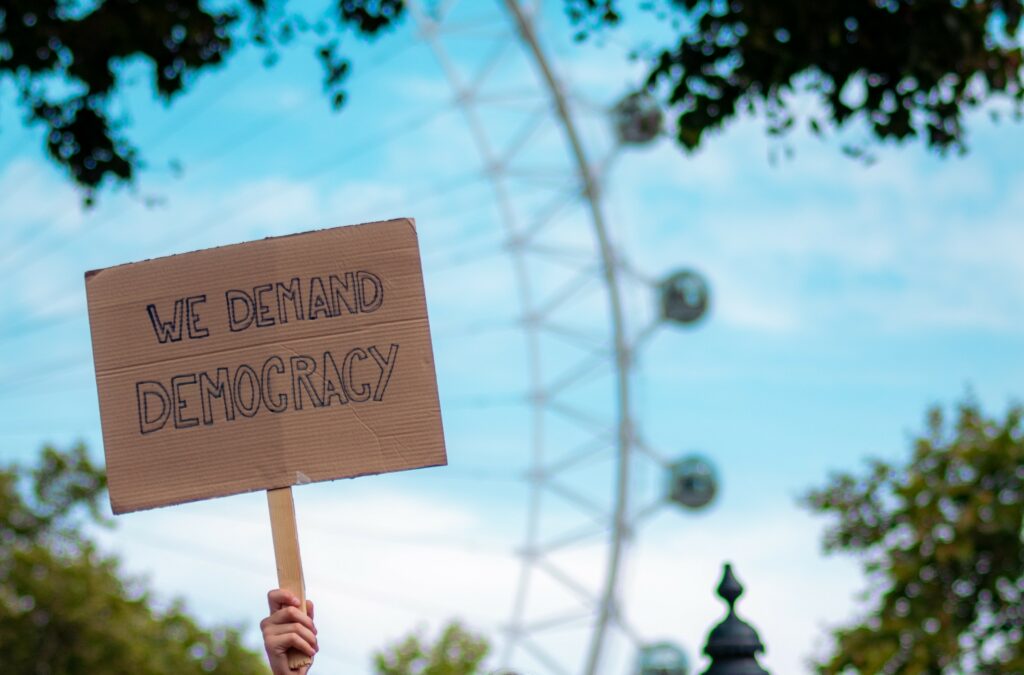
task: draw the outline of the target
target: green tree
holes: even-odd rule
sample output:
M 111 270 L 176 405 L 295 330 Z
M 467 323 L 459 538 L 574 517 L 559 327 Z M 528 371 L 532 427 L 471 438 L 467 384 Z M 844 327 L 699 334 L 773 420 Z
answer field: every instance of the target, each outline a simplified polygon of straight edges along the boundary
M 379 675 L 475 675 L 482 672 L 482 663 L 490 651 L 490 645 L 484 637 L 474 634 L 454 620 L 447 625 L 432 646 L 418 633 L 411 634 L 373 655 L 375 670 Z
M 824 541 L 826 551 L 852 552 L 861 558 L 870 583 L 865 617 L 860 623 L 836 629 L 833 654 L 817 668 L 823 673 L 1024 673 L 1024 425 L 1024 409 L 1014 406 L 1002 420 L 987 419 L 974 401 L 960 403 L 955 420 L 947 420 L 939 409 L 930 410 L 926 433 L 915 440 L 913 456 L 905 466 L 874 460 L 864 474 L 833 475 L 827 486 L 806 496 L 809 507 L 833 519 Z
M 1019 113 L 1024 94 L 1024 81 L 1021 76 L 1022 52 L 1018 35 L 1024 4 L 1019 0 L 786 0 L 672 0 L 668 2 L 638 2 L 654 6 L 677 27 L 677 44 L 656 50 L 646 86 L 661 94 L 677 117 L 677 140 L 685 149 L 697 148 L 707 133 L 736 118 L 739 112 L 761 110 L 768 119 L 768 134 L 779 136 L 794 128 L 800 103 L 791 95 L 805 92 L 821 100 L 821 115 L 806 120 L 810 129 L 819 135 L 828 127 L 842 127 L 857 119 L 866 123 L 874 141 L 921 139 L 931 148 L 966 150 L 963 113 L 995 97 L 1010 98 Z M 595 17 L 599 25 L 620 22 L 617 0 L 569 0 L 570 9 L 584 36 Z M 863 156 L 867 149 L 866 144 L 845 147 L 849 154 Z
M 997 96 L 1020 102 L 1024 93 L 1021 76 L 1022 54 L 1018 38 L 1022 9 L 1021 0 L 759 0 L 755 3 L 729 0 L 563 0 L 578 39 L 629 22 L 624 18 L 650 12 L 672 28 L 673 40 L 643 51 L 650 64 L 646 87 L 676 118 L 677 141 L 686 149 L 698 148 L 708 132 L 720 128 L 745 109 L 764 112 L 770 134 L 781 135 L 798 125 L 793 93 L 805 91 L 821 99 L 822 113 L 805 121 L 818 134 L 860 119 L 867 124 L 869 139 L 901 141 L 916 138 L 939 150 L 966 148 L 963 113 Z M 345 101 L 344 83 L 351 69 L 338 46 L 351 35 L 376 39 L 404 21 L 409 13 L 404 0 L 324 0 L 325 10 L 313 18 L 287 10 L 287 1 L 115 0 L 0 0 L 0 78 L 14 81 L 28 121 L 46 126 L 46 151 L 89 194 L 106 180 L 131 181 L 141 160 L 124 120 L 113 117 L 111 101 L 121 84 L 120 69 L 127 62 L 147 63 L 155 93 L 168 103 L 188 90 L 199 75 L 224 63 L 245 43 L 265 49 L 268 63 L 299 33 L 318 35 L 316 52 L 324 67 L 323 86 L 334 108 Z M 846 147 L 851 154 L 864 156 L 867 144 Z
M 31 470 L 15 467 L 0 470 L 0 652 L 5 673 L 60 675 L 91 675 L 99 673 L 136 673 L 140 675 L 250 675 L 267 671 L 262 657 L 242 646 L 237 630 L 220 627 L 205 630 L 177 603 L 164 610 L 154 609 L 153 598 L 141 582 L 124 577 L 116 559 L 99 551 L 83 530 L 87 523 L 101 521 L 99 505 L 105 488 L 105 474 L 91 463 L 81 444 L 66 453 L 45 447 L 39 465 Z

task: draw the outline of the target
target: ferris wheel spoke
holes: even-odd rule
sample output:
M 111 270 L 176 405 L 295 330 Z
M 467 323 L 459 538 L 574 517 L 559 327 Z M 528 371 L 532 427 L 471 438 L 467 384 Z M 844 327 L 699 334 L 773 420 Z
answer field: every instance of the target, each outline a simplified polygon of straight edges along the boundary
M 592 252 L 564 245 L 560 246 L 555 246 L 532 243 L 528 243 L 524 245 L 524 250 L 528 253 L 539 258 L 576 270 L 580 269 L 581 263 L 590 263 L 581 271 L 595 276 L 598 270 L 592 263 Z
M 545 405 L 554 412 L 558 413 L 566 419 L 578 424 L 587 430 L 599 429 L 610 434 L 615 432 L 615 428 L 610 426 L 603 420 L 563 402 L 547 400 L 544 400 Z
M 620 257 L 618 264 L 619 269 L 628 277 L 634 281 L 647 286 L 652 289 L 658 285 L 658 281 L 653 277 L 637 268 L 628 260 Z
M 478 93 L 474 99 L 474 103 L 478 105 L 487 105 L 507 107 L 511 108 L 520 107 L 533 108 L 538 101 L 544 101 L 544 96 L 535 89 L 510 89 L 498 92 Z
M 468 235 L 456 234 L 434 244 L 429 252 L 423 255 L 423 262 L 428 265 L 440 263 L 444 264 L 445 260 L 460 259 L 468 254 L 472 255 L 476 253 L 487 252 L 493 249 L 501 249 L 505 247 L 505 241 L 493 241 L 493 235 L 477 233 Z
M 0 337 L 0 344 L 29 335 L 43 329 L 50 328 L 82 318 L 80 310 L 76 309 L 71 311 L 45 315 L 34 315 L 22 322 L 8 328 Z
M 38 437 L 44 435 L 52 439 L 55 434 L 63 434 L 80 437 L 80 431 L 84 423 L 80 420 L 65 418 L 48 419 L 47 424 L 16 428 L 6 427 L 0 430 L 0 439 L 10 439 Z M 13 459 L 16 448 L 10 447 L 13 443 L 5 443 L 6 447 L 0 453 L 6 452 L 10 453 Z
M 607 361 L 604 354 L 588 356 L 554 382 L 545 387 L 545 397 L 549 400 L 553 400 L 567 389 L 577 384 L 598 370 L 603 366 L 607 367 Z
M 439 22 L 435 35 L 443 37 L 475 38 L 493 40 L 507 36 L 507 31 L 500 19 L 493 17 L 482 17 L 475 19 L 467 19 L 457 23 L 447 22 Z
M 0 379 L 5 385 L 0 396 L 5 396 L 26 385 L 34 384 L 91 364 L 91 356 L 82 354 L 75 357 L 62 359 L 58 361 L 40 364 L 34 364 L 25 368 L 13 369 L 0 375 Z
M 519 326 L 519 322 L 509 321 L 502 321 L 498 322 L 477 322 L 459 325 L 442 322 L 432 324 L 432 336 L 435 341 L 447 341 L 473 339 L 485 334 L 506 332 L 516 330 Z
M 466 89 L 466 93 L 470 94 L 474 99 L 487 79 L 508 53 L 513 41 L 506 39 L 497 39 L 493 48 L 475 73 Z M 504 37 L 511 37 L 505 30 L 502 35 Z
M 603 523 L 601 527 L 584 527 L 573 530 L 550 540 L 545 541 L 538 545 L 537 549 L 546 554 L 560 550 L 602 536 L 607 536 L 609 530 L 607 523 Z
M 646 644 L 648 641 L 643 639 L 639 631 L 630 622 L 624 614 L 620 604 L 617 601 L 611 611 L 614 625 L 625 637 L 638 646 Z
M 53 397 L 54 387 L 50 382 L 60 378 L 49 377 L 40 379 L 31 386 L 20 388 L 15 387 L 0 393 L 0 400 L 7 400 L 16 399 L 20 402 L 35 397 Z M 73 386 L 62 386 L 59 391 L 63 394 L 79 394 L 86 395 L 90 393 L 95 393 L 95 386 L 81 384 Z M 44 406 L 49 401 L 43 401 Z
M 611 354 L 610 348 L 606 341 L 603 337 L 589 334 L 545 319 L 534 323 L 538 329 L 562 340 L 566 343 L 583 350 L 609 358 Z
M 464 396 L 457 399 L 447 399 L 446 405 L 453 408 L 464 409 L 483 409 L 501 407 L 521 406 L 528 398 L 525 393 L 500 395 L 487 394 Z
M 583 443 L 573 450 L 563 459 L 547 466 L 539 471 L 546 474 L 556 474 L 594 459 L 605 453 L 612 439 L 611 434 L 603 435 Z
M 560 306 L 567 302 L 596 281 L 595 270 L 592 266 L 581 270 L 547 298 L 541 307 L 532 313 L 543 321 Z
M 562 166 L 528 165 L 517 165 L 506 167 L 503 172 L 504 177 L 518 180 L 524 183 L 540 183 L 545 185 L 549 185 L 564 178 L 567 174 L 571 172 L 570 168 Z
M 604 157 L 599 160 L 593 169 L 595 179 L 603 189 L 605 185 L 607 177 L 610 173 L 615 163 L 621 155 L 622 144 L 615 144 Z
M 399 203 L 399 207 L 410 212 L 438 200 L 451 197 L 455 193 L 477 185 L 485 177 L 481 171 L 473 171 L 459 176 L 454 179 L 434 184 L 405 199 Z M 394 203 L 392 198 L 384 198 L 362 210 L 368 214 L 374 214 L 385 208 L 390 208 Z
M 665 499 L 660 497 L 650 501 L 650 502 L 636 510 L 629 518 L 629 530 L 635 530 L 640 523 L 646 520 L 655 514 L 663 510 L 665 503 Z
M 670 462 L 662 455 L 652 447 L 642 438 L 635 436 L 633 437 L 634 447 L 662 468 L 667 468 L 670 466 Z
M 431 272 L 435 273 L 448 272 L 460 267 L 478 262 L 484 259 L 496 256 L 505 252 L 505 247 L 492 244 L 488 245 L 475 250 L 461 253 L 457 255 L 451 256 L 446 260 L 436 263 L 431 264 Z
M 552 616 L 531 622 L 523 626 L 524 631 L 530 633 L 537 633 L 582 623 L 592 621 L 594 617 L 594 611 L 583 613 L 577 611 Z
M 567 92 L 567 97 L 572 101 L 574 111 L 581 114 L 604 118 L 606 118 L 610 112 L 608 106 L 575 90 L 571 92 Z
M 603 524 L 607 523 L 609 516 L 608 511 L 600 505 L 585 497 L 576 491 L 548 477 L 540 485 L 547 490 L 581 509 L 585 514 L 594 519 L 597 524 Z
M 429 8 L 430 11 L 429 16 L 423 14 L 421 6 L 423 5 L 422 0 L 417 0 L 414 2 L 410 3 L 410 9 L 419 13 L 420 20 L 424 20 L 436 24 L 440 24 L 445 21 L 458 3 L 458 0 L 436 0 Z
M 577 183 L 573 181 L 569 190 L 567 186 L 562 187 L 555 196 L 541 211 L 533 217 L 529 226 L 521 233 L 521 237 L 525 242 L 533 239 L 549 226 L 556 222 L 566 209 L 579 203 L 581 192 Z
M 548 111 L 545 105 L 535 107 L 532 113 L 511 138 L 504 150 L 499 156 L 499 166 L 508 166 L 511 162 L 543 126 L 548 119 Z
M 532 640 L 525 636 L 520 638 L 519 645 L 527 652 L 536 659 L 541 662 L 544 666 L 557 675 L 569 675 L 569 672 L 549 654 Z
M 661 318 L 657 317 L 646 325 L 640 330 L 636 334 L 633 338 L 633 350 L 635 351 L 645 344 L 655 335 L 662 324 Z
M 552 563 L 549 559 L 543 556 L 537 556 L 534 560 L 535 567 L 542 572 L 568 590 L 577 595 L 579 599 L 583 601 L 585 606 L 593 606 L 598 602 L 598 598 L 593 594 L 591 590 L 585 587 Z

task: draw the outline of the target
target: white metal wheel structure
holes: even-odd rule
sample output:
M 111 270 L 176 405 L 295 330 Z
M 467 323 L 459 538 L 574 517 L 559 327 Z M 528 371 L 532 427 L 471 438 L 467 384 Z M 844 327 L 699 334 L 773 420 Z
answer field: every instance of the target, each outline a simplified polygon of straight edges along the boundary
M 588 106 L 575 100 L 561 81 L 539 34 L 540 2 L 528 6 L 515 0 L 497 0 L 488 8 L 501 14 L 505 25 L 491 38 L 490 55 L 472 72 L 466 73 L 445 42 L 448 31 L 467 31 L 467 23 L 448 22 L 453 3 L 409 3 L 419 33 L 430 46 L 453 92 L 491 183 L 518 289 L 519 315 L 526 342 L 526 388 L 531 409 L 529 488 L 525 536 L 520 550 L 521 570 L 500 656 L 502 667 L 515 672 L 570 674 L 626 673 L 646 641 L 629 626 L 619 584 L 635 524 L 665 501 L 662 493 L 646 498 L 637 492 L 635 474 L 646 465 L 659 477 L 669 465 L 643 441 L 634 423 L 632 391 L 637 351 L 658 324 L 658 314 L 639 320 L 626 301 L 627 286 L 638 286 L 652 302 L 657 285 L 633 271 L 617 248 L 603 206 L 604 181 L 620 145 L 650 143 L 660 131 L 660 112 L 651 130 L 650 109 L 638 110 L 640 125 L 613 133 L 612 106 Z M 518 103 L 535 108 L 527 121 L 510 138 L 493 119 L 495 105 Z M 521 69 L 508 80 L 499 75 L 499 64 L 517 59 Z M 603 149 L 593 147 L 595 135 L 611 139 Z M 589 130 L 579 112 L 586 108 L 593 116 Z

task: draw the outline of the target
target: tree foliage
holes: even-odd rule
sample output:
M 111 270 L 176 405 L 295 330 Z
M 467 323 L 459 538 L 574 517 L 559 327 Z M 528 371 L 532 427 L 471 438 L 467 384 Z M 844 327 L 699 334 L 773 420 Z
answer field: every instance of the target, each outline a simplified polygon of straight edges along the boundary
M 433 644 L 426 642 L 420 633 L 413 633 L 384 649 L 374 654 L 375 671 L 379 675 L 476 675 L 482 672 L 482 663 L 490 651 L 490 645 L 484 637 L 474 634 L 457 622 L 450 622 Z
M 277 47 L 290 42 L 298 32 L 313 31 L 325 37 L 332 28 L 326 20 L 307 22 L 301 15 L 284 13 L 284 2 L 268 4 L 266 0 L 237 0 L 221 3 L 192 0 L 102 0 L 94 3 L 71 0 L 0 0 L 0 77 L 14 80 L 27 121 L 47 127 L 46 150 L 76 183 L 90 192 L 106 179 L 131 181 L 140 162 L 138 151 L 127 135 L 127 120 L 115 116 L 113 98 L 123 84 L 121 72 L 125 65 L 137 61 L 146 64 L 156 95 L 167 104 L 190 88 L 199 74 L 225 62 L 245 40 L 267 50 L 267 63 L 274 61 Z M 333 14 L 334 32 L 352 28 L 364 35 L 373 37 L 389 26 L 404 9 L 398 0 L 339 0 Z M 325 38 L 317 51 L 325 67 L 324 85 L 336 107 L 344 100 L 340 87 L 349 64 L 335 55 L 338 40 Z
M 1022 52 L 1018 33 L 1024 8 L 1019 0 L 817 0 L 813 3 L 802 0 L 674 0 L 666 3 L 639 2 L 640 6 L 653 7 L 677 26 L 678 43 L 658 50 L 646 87 L 662 95 L 677 119 L 677 139 L 685 149 L 697 149 L 707 133 L 734 119 L 742 111 L 764 110 L 771 135 L 782 135 L 795 126 L 799 104 L 792 94 L 809 93 L 819 98 L 824 116 L 807 118 L 812 131 L 819 134 L 828 126 L 841 127 L 856 119 L 866 122 L 873 139 L 901 141 L 919 137 L 936 150 L 966 149 L 964 113 L 998 95 L 1013 99 L 1018 111 L 1024 96 L 1024 82 L 1021 78 Z M 616 0 L 569 0 L 570 15 L 586 32 L 595 24 L 618 24 L 621 17 Z M 851 154 L 864 154 L 865 147 L 846 146 Z
M 203 629 L 178 603 L 164 610 L 155 609 L 152 597 L 141 582 L 123 577 L 116 559 L 99 551 L 83 530 L 85 523 L 100 521 L 99 503 L 105 488 L 105 474 L 91 463 L 81 444 L 67 453 L 45 447 L 39 465 L 31 470 L 16 467 L 0 470 L 0 646 L 4 672 L 32 675 L 90 675 L 94 673 L 144 673 L 148 675 L 246 675 L 267 672 L 262 657 L 241 645 L 237 630 L 223 628 Z
M 835 653 L 818 667 L 821 673 L 1021 673 L 1024 667 L 1024 408 L 1013 407 L 1002 420 L 987 419 L 974 401 L 961 403 L 954 420 L 948 420 L 938 408 L 929 413 L 926 433 L 914 442 L 913 456 L 905 466 L 874 460 L 863 475 L 845 474 L 834 476 L 825 488 L 807 495 L 809 507 L 834 519 L 825 537 L 825 550 L 855 553 L 862 558 L 871 585 L 866 618 L 860 623 L 835 630 Z
M 677 141 L 688 151 L 699 147 L 708 133 L 735 119 L 744 110 L 762 110 L 769 119 L 769 134 L 780 135 L 797 126 L 795 92 L 809 92 L 821 100 L 823 113 L 807 121 L 816 133 L 863 119 L 872 139 L 900 141 L 916 138 L 939 150 L 967 148 L 964 112 L 1000 95 L 1022 102 L 1021 0 L 757 0 L 565 0 L 577 37 L 616 27 L 631 13 L 652 12 L 673 27 L 674 43 L 654 48 L 646 85 L 675 116 Z M 268 62 L 300 32 L 318 35 L 316 53 L 324 67 L 323 86 L 334 108 L 342 107 L 350 64 L 338 49 L 344 35 L 376 38 L 398 25 L 408 14 L 405 0 L 327 0 L 328 11 L 314 20 L 287 10 L 287 0 L 230 0 L 216 3 L 199 0 L 0 0 L 0 77 L 14 80 L 28 120 L 47 127 L 46 151 L 88 193 L 108 179 L 130 182 L 142 159 L 128 135 L 128 122 L 113 112 L 112 97 L 122 84 L 120 72 L 126 63 L 146 63 L 157 95 L 167 103 L 189 89 L 199 74 L 227 61 L 244 42 L 264 48 Z M 851 154 L 865 154 L 864 145 L 846 147 Z

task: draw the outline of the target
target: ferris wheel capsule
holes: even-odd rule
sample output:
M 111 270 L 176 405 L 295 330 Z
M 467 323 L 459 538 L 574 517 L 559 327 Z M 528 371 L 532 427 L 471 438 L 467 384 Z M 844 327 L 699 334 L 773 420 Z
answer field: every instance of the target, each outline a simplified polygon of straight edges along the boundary
M 686 508 L 694 510 L 704 508 L 714 500 L 718 490 L 718 480 L 716 471 L 712 463 L 704 457 L 697 455 L 691 455 L 680 460 L 669 467 L 669 476 L 668 499 L 672 502 Z
M 613 108 L 612 113 L 616 135 L 620 143 L 627 145 L 645 145 L 651 143 L 661 134 L 663 127 L 663 115 L 660 105 L 648 92 L 638 91 L 629 94 L 622 98 Z
M 688 675 L 690 669 L 689 660 L 684 650 L 679 646 L 670 642 L 661 642 L 641 647 L 637 667 L 637 675 Z
M 671 322 L 685 325 L 695 323 L 705 315 L 709 305 L 710 297 L 709 287 L 702 275 L 692 270 L 684 269 L 674 273 L 661 282 L 659 286 L 661 312 L 662 318 Z

